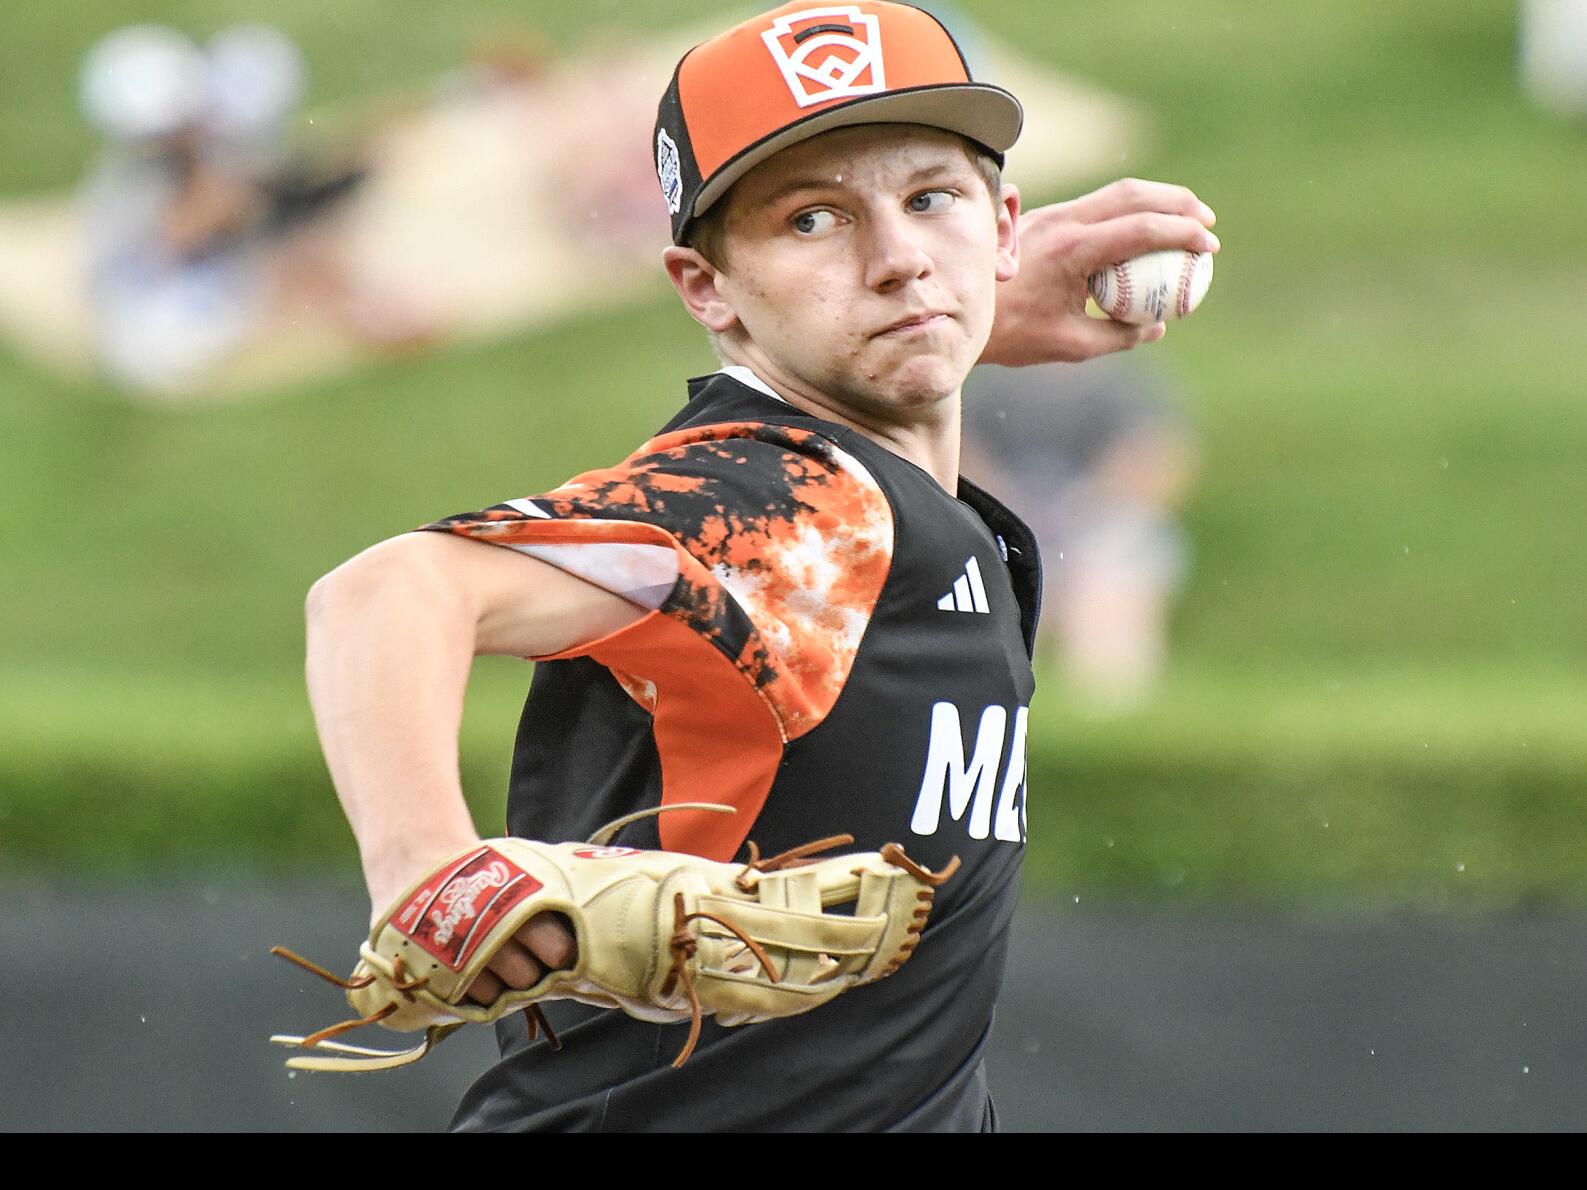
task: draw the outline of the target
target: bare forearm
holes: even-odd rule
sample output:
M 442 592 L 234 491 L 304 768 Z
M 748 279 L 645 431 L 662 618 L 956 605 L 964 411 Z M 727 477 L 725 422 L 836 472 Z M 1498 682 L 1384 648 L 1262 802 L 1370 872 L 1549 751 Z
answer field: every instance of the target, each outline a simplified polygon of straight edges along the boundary
M 439 534 L 413 533 L 377 545 L 317 582 L 308 599 L 307 683 L 321 742 L 342 807 L 356 835 L 375 921 L 415 878 L 479 840 L 461 789 L 456 746 L 468 674 L 475 654 L 548 656 L 621 629 L 645 615 L 641 608 L 552 567 L 508 550 Z M 576 958 L 576 939 L 554 913 L 533 916 L 500 950 L 468 990 L 469 998 L 487 1004 L 505 987 L 530 988 L 547 968 L 570 965 Z
M 461 789 L 456 746 L 471 658 L 483 653 L 530 657 L 549 656 L 623 628 L 645 615 L 645 610 L 559 570 L 511 550 L 436 533 L 412 533 L 376 545 L 319 581 L 309 595 L 307 680 L 321 743 L 342 807 L 356 835 L 374 908 L 381 909 L 421 872 L 478 840 Z
M 373 902 L 378 906 L 392 898 L 411 877 L 441 855 L 468 845 L 477 836 L 462 794 L 456 747 L 467 679 L 474 651 L 475 620 L 468 604 L 424 568 L 408 568 L 399 577 L 381 562 L 355 561 L 317 583 L 308 602 L 307 675 L 309 693 L 324 754 L 341 803 L 357 838 Z

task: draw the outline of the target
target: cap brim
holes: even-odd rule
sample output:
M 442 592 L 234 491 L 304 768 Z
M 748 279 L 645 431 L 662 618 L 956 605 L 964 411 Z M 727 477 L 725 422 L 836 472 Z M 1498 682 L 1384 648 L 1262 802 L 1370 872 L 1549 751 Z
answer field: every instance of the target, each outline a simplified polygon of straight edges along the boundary
M 1017 141 L 1023 122 L 1023 109 L 1012 93 L 988 84 L 956 83 L 889 92 L 821 110 L 748 147 L 721 167 L 697 195 L 691 217 L 702 215 L 740 178 L 769 157 L 797 143 L 836 128 L 881 123 L 919 124 L 958 133 L 979 143 L 1001 156 Z

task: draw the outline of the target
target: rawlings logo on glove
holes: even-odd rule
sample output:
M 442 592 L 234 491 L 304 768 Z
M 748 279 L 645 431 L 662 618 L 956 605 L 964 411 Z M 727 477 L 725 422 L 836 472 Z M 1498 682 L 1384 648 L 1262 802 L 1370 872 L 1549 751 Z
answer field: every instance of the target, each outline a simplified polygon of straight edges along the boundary
M 345 981 L 280 947 L 272 950 L 343 988 L 358 1017 L 304 1037 L 275 1035 L 273 1042 L 318 1052 L 288 1059 L 289 1067 L 314 1070 L 381 1070 L 413 1062 L 465 1022 L 489 1022 L 522 1009 L 530 1016 L 531 1036 L 543 1028 L 553 1048 L 560 1048 L 538 1004 L 559 997 L 619 1009 L 648 1022 L 691 1021 L 690 1035 L 674 1066 L 682 1065 L 695 1046 L 705 1014 L 731 1026 L 803 1013 L 849 989 L 888 976 L 911 957 L 929 914 L 934 890 L 957 869 L 957 858 L 938 874 L 922 868 L 891 842 L 879 851 L 817 858 L 820 853 L 854 841 L 847 835 L 824 839 L 763 859 L 752 842 L 747 864 L 724 864 L 685 854 L 604 846 L 619 827 L 645 813 L 611 823 L 587 843 L 551 844 L 512 838 L 488 840 L 426 874 L 375 924 L 351 978 Z M 550 970 L 530 989 L 507 988 L 488 1006 L 468 1002 L 464 995 L 502 943 L 532 917 L 545 911 L 565 915 L 577 939 L 577 960 L 572 968 Z M 346 1045 L 333 1039 L 348 1031 L 377 1022 L 391 1029 L 426 1032 L 421 1045 L 397 1053 Z M 852 902 L 853 914 L 826 911 Z M 669 808 L 729 808 L 692 804 Z
M 395 918 L 399 925 L 420 946 L 455 970 L 461 967 L 471 941 L 486 936 L 491 923 L 542 886 L 534 879 L 487 848 L 472 853 L 442 878 L 439 893 L 427 885 L 412 896 Z M 451 945 L 459 925 L 472 922 L 470 929 L 455 948 Z M 476 904 L 488 891 L 502 890 L 480 910 Z M 420 919 L 417 928 L 407 928 L 416 919 Z

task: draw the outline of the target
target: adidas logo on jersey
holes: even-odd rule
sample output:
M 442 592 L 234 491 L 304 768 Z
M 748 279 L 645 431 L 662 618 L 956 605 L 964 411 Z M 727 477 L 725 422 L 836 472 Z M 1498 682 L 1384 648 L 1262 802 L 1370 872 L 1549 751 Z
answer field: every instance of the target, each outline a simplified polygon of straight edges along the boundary
M 990 614 L 990 607 L 979 566 L 975 557 L 971 556 L 967 561 L 965 572 L 955 580 L 953 588 L 937 601 L 937 607 L 944 611 L 973 612 Z

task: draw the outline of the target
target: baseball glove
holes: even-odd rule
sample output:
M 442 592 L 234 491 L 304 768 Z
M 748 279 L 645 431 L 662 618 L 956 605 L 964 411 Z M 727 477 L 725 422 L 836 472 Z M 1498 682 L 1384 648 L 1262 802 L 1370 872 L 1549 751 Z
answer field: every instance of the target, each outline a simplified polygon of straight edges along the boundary
M 956 858 L 939 874 L 920 867 L 891 842 L 878 851 L 814 859 L 818 853 L 854 842 L 849 835 L 828 837 L 765 859 L 751 842 L 748 863 L 720 863 L 685 854 L 601 845 L 629 818 L 607 826 L 588 843 L 546 843 L 516 838 L 491 839 L 445 862 L 413 884 L 375 924 L 351 978 L 345 981 L 278 946 L 274 952 L 343 987 L 357 1017 L 304 1037 L 274 1035 L 272 1042 L 317 1052 L 287 1060 L 296 1069 L 341 1071 L 387 1069 L 416 1061 L 465 1022 L 490 1022 L 522 1009 L 529 1014 L 531 1036 L 543 1028 L 553 1048 L 561 1048 L 540 1010 L 540 1001 L 563 998 L 622 1010 L 643 1021 L 692 1023 L 688 1039 L 673 1065 L 681 1067 L 695 1047 L 704 1015 L 734 1026 L 807 1012 L 849 989 L 890 975 L 911 956 L 930 910 L 934 890 L 958 868 Z M 503 942 L 534 915 L 549 911 L 565 915 L 578 942 L 574 967 L 549 971 L 530 989 L 506 989 L 488 1006 L 466 1001 L 463 995 Z M 394 1030 L 426 1032 L 423 1043 L 404 1051 L 373 1050 L 334 1041 L 345 1031 L 376 1022 Z M 852 914 L 826 910 L 853 902 Z

